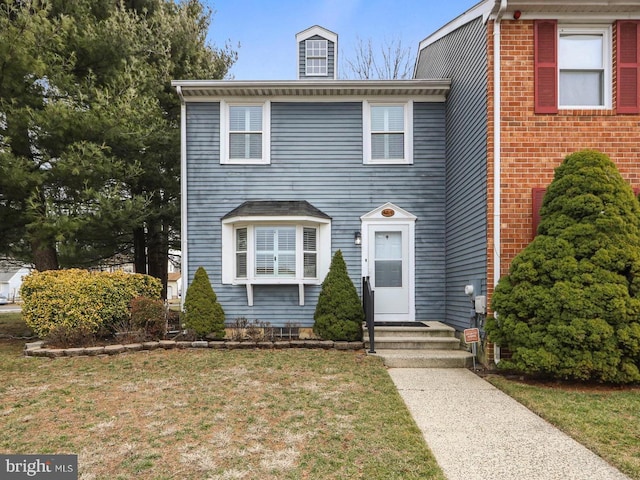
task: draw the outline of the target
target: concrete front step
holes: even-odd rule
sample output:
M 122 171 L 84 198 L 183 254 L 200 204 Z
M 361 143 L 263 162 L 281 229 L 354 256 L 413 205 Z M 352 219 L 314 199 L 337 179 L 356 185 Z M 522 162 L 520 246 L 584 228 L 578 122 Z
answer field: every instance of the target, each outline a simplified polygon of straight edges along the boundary
M 387 336 L 396 337 L 406 336 L 413 337 L 423 336 L 436 337 L 451 337 L 455 336 L 455 329 L 443 323 L 435 321 L 426 321 L 422 322 L 411 322 L 416 326 L 408 326 L 409 322 L 404 322 L 395 326 L 390 322 L 386 322 L 384 326 L 375 326 L 375 332 L 376 339 Z M 364 331 L 364 336 L 368 339 L 368 330 L 365 324 Z
M 388 336 L 378 337 L 376 330 L 375 343 L 375 349 L 414 350 L 456 350 L 460 348 L 460 339 L 453 337 L 403 336 Z M 369 339 L 365 336 L 365 348 L 369 348 Z
M 376 353 L 371 355 L 382 358 L 384 365 L 390 368 L 467 368 L 473 366 L 473 355 L 469 352 L 461 350 L 376 350 Z

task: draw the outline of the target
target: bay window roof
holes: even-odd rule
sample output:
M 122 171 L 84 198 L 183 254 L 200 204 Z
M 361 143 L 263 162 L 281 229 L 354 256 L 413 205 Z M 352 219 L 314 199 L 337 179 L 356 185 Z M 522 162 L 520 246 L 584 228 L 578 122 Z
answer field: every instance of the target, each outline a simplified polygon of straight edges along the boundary
M 307 201 L 275 201 L 269 200 L 259 201 L 246 201 L 223 216 L 222 220 L 239 217 L 310 217 L 331 220 L 331 217 L 318 209 Z

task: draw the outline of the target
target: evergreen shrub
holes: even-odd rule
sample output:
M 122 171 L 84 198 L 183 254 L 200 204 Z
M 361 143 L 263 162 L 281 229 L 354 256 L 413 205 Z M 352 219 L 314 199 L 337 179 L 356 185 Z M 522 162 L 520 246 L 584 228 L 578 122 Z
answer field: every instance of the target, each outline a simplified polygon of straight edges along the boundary
M 203 267 L 199 267 L 196 271 L 192 282 L 187 290 L 184 306 L 184 323 L 186 328 L 193 331 L 200 338 L 208 336 L 218 339 L 223 339 L 225 335 L 225 327 L 224 323 L 225 317 L 224 310 L 218 301 L 207 274 Z
M 22 311 L 25 322 L 39 337 L 46 338 L 53 328 L 71 337 L 75 328 L 95 334 L 111 330 L 115 324 L 129 318 L 129 307 L 133 298 L 143 296 L 159 299 L 161 292 L 161 284 L 158 279 L 145 275 L 120 272 L 92 272 L 76 269 L 33 272 L 24 278 L 21 290 L 23 301 Z
M 362 323 L 364 319 L 364 311 L 356 289 L 348 274 L 346 264 L 339 249 L 334 255 L 327 275 L 323 282 L 314 314 L 314 333 L 323 339 L 337 341 L 358 341 L 362 339 Z
M 527 374 L 547 376 L 559 379 L 594 380 L 604 382 L 623 383 L 640 382 L 640 204 L 612 161 L 605 155 L 595 151 L 586 150 L 569 155 L 557 169 L 544 197 L 537 237 L 512 261 L 509 274 L 500 279 L 492 298 L 492 307 L 498 316 L 487 320 L 487 331 L 491 340 L 512 351 L 512 359 L 500 361 L 499 366 Z

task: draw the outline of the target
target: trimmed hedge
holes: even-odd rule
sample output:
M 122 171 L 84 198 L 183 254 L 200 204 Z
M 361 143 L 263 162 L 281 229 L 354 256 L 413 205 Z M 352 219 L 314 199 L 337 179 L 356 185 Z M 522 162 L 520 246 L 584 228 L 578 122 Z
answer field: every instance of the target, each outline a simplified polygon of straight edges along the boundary
M 331 263 L 329 272 L 323 282 L 315 312 L 313 330 L 321 339 L 339 341 L 358 341 L 362 339 L 362 323 L 364 319 L 364 310 L 356 289 L 348 274 L 347 268 L 340 249 L 334 255 Z
M 640 204 L 612 161 L 606 155 L 593 151 L 581 151 L 568 156 L 557 169 L 544 197 L 537 237 L 512 261 L 509 274 L 500 279 L 492 297 L 492 306 L 499 318 L 488 318 L 486 328 L 490 339 L 512 351 L 512 358 L 499 363 L 500 367 L 528 374 L 548 376 L 561 379 L 594 380 L 604 382 L 627 383 L 640 381 Z
M 192 282 L 189 286 L 185 297 L 184 308 L 184 323 L 187 329 L 193 330 L 199 338 L 203 338 L 208 335 L 216 339 L 223 339 L 225 335 L 225 314 L 211 285 L 208 275 L 203 267 L 199 267 L 196 271 Z
M 27 325 L 41 338 L 46 337 L 50 331 L 62 327 L 69 329 L 79 328 L 85 331 L 96 333 L 104 329 L 110 330 L 115 323 L 129 318 L 131 301 L 136 297 L 143 296 L 160 300 L 161 284 L 158 279 L 145 275 L 120 272 L 92 272 L 76 269 L 35 272 L 25 277 L 21 289 L 21 295 L 23 299 L 23 317 Z

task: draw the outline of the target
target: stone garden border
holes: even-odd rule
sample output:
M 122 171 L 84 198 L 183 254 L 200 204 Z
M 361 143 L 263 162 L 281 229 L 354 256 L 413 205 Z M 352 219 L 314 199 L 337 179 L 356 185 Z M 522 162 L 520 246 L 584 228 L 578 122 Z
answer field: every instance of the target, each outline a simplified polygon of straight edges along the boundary
M 128 344 L 118 344 L 102 346 L 60 349 L 54 348 L 47 348 L 42 341 L 26 343 L 24 351 L 24 356 L 53 358 L 87 356 L 105 356 L 160 349 L 168 350 L 173 349 L 206 349 L 223 350 L 246 349 L 256 349 L 273 350 L 295 348 L 349 350 L 353 351 L 365 348 L 363 342 L 308 340 L 274 341 L 255 342 L 247 341 L 184 341 L 162 340 Z

